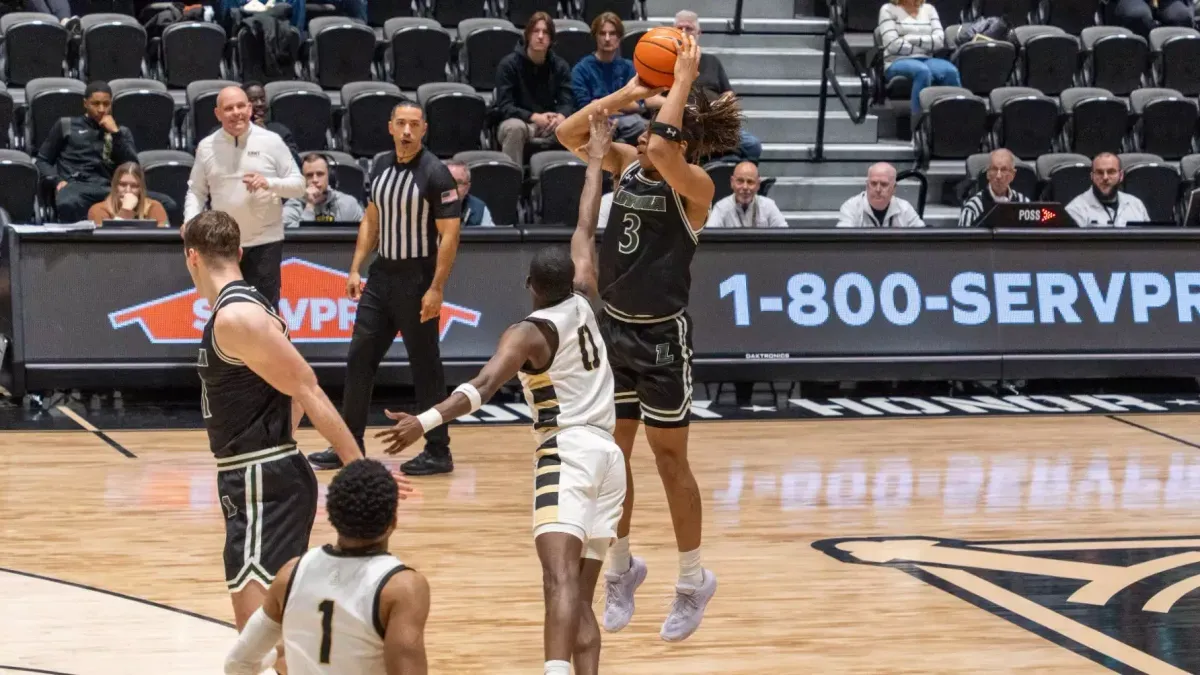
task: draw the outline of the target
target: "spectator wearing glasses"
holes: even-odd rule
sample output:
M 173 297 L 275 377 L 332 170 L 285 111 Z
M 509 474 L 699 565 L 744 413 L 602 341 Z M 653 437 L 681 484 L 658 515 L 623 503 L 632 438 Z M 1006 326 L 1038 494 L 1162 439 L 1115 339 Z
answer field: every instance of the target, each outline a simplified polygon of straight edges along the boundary
M 961 78 L 956 66 L 948 60 L 933 57 L 934 53 L 945 46 L 945 34 L 937 11 L 933 5 L 923 0 L 891 0 L 880 7 L 877 31 L 884 52 L 885 77 L 889 79 L 900 76 L 908 77 L 912 81 L 911 104 L 914 122 L 920 113 L 919 93 L 929 85 L 961 86 Z
M 1111 153 L 1101 153 L 1093 159 L 1091 176 L 1092 180 L 1092 187 L 1072 200 L 1066 207 L 1066 211 L 1079 227 L 1111 227 L 1124 228 L 1129 222 L 1150 221 L 1149 215 L 1143 203 L 1139 198 L 1118 189 L 1123 180 L 1123 171 L 1118 157 Z
M 303 159 L 301 169 L 306 185 L 306 191 L 304 199 L 290 199 L 285 203 L 283 211 L 283 223 L 286 228 L 294 228 L 299 226 L 301 222 L 357 222 L 363 219 L 364 209 L 357 199 L 330 186 L 330 167 L 326 156 L 320 153 L 309 153 Z
M 987 174 L 987 186 L 967 200 L 962 209 L 958 223 L 960 227 L 972 227 L 978 219 L 990 212 L 996 203 L 1013 202 L 1021 203 L 1030 201 L 1027 197 L 1011 188 L 1011 184 L 1016 175 L 1015 166 L 1015 158 L 1008 149 L 997 149 L 991 153 Z
M 495 226 L 492 216 L 485 202 L 477 197 L 469 194 L 471 183 L 471 175 L 469 167 L 463 161 L 449 160 L 444 162 L 456 182 L 457 193 L 462 204 L 462 227 L 491 227 Z
M 787 228 L 787 222 L 774 201 L 768 197 L 759 195 L 760 181 L 758 169 L 754 163 L 744 160 L 736 166 L 731 177 L 732 194 L 718 201 L 713 207 L 706 225 L 707 228 L 766 228 L 770 227 Z
M 493 112 L 500 121 L 497 134 L 502 151 L 519 165 L 523 165 L 525 148 L 531 138 L 544 138 L 554 140 L 557 126 L 575 111 L 571 68 L 565 60 L 551 51 L 555 33 L 553 21 L 547 12 L 537 12 L 531 16 L 524 30 L 524 44 L 518 44 L 513 52 L 502 58 L 497 66 L 493 106 Z
M 840 209 L 837 227 L 844 228 L 887 227 L 925 227 L 925 224 L 912 205 L 905 200 L 895 196 L 897 171 L 891 164 L 881 162 L 873 165 L 868 169 L 866 190 L 844 202 Z
M 103 200 L 93 205 L 88 212 L 88 218 L 99 227 L 107 220 L 152 220 L 157 222 L 159 227 L 168 227 L 167 213 L 162 203 L 148 196 L 146 189 L 143 171 L 137 163 L 129 162 L 121 165 L 114 171 L 109 195 Z
M 572 85 L 576 109 L 581 109 L 594 100 L 604 98 L 625 86 L 636 74 L 632 61 L 619 55 L 620 43 L 625 33 L 624 25 L 619 16 L 612 12 L 604 12 L 597 16 L 591 24 L 591 31 L 597 46 L 597 50 L 581 59 L 572 70 Z M 644 102 L 635 102 L 611 116 L 615 141 L 631 144 L 635 144 L 648 125 L 648 120 L 641 115 L 646 109 Z

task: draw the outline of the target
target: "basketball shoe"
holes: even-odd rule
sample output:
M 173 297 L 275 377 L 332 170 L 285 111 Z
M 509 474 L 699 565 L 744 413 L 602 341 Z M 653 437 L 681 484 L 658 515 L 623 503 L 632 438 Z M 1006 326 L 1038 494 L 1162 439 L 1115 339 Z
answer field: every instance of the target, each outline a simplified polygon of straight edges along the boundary
M 609 632 L 618 632 L 628 625 L 632 618 L 635 608 L 634 593 L 647 577 L 647 568 L 642 558 L 631 557 L 630 569 L 623 573 L 605 572 L 605 581 L 606 597 L 604 617 L 604 629 Z
M 717 588 L 716 575 L 704 568 L 702 582 L 698 587 L 682 583 L 676 583 L 676 595 L 668 615 L 661 628 L 660 636 L 664 641 L 673 642 L 685 640 L 699 628 L 707 605 L 714 595 Z

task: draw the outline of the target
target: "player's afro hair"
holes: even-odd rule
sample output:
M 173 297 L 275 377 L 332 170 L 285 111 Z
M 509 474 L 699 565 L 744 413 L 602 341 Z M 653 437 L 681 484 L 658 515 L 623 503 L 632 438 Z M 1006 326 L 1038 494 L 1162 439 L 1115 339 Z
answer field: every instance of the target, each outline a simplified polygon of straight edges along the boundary
M 326 500 L 328 519 L 340 536 L 360 540 L 372 540 L 383 536 L 395 520 L 398 501 L 398 486 L 390 471 L 376 460 L 362 459 L 351 463 L 337 473 L 329 485 Z

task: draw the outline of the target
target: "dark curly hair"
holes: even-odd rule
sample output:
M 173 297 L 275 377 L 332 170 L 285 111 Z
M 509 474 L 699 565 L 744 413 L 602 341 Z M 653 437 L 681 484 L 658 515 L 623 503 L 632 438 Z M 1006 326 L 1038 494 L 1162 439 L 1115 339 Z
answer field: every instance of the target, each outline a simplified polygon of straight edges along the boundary
M 377 460 L 363 459 L 351 463 L 339 471 L 332 480 L 327 491 L 326 506 L 329 521 L 341 537 L 362 540 L 371 540 L 381 538 L 395 521 L 398 501 L 398 486 L 390 471 Z
M 683 122 L 683 130 L 688 140 L 688 160 L 695 163 L 699 158 L 725 154 L 739 148 L 741 140 L 742 113 L 739 100 L 733 92 L 727 92 L 718 96 L 709 90 L 693 88 L 684 111 Z

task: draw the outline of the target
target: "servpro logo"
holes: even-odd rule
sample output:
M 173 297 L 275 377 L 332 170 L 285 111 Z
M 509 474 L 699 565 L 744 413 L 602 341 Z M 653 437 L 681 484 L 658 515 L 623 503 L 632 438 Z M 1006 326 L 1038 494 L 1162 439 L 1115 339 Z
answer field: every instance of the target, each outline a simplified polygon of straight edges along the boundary
M 346 273 L 297 258 L 283 260 L 281 268 L 282 279 L 279 312 L 288 324 L 291 341 L 298 343 L 334 343 L 350 341 L 358 303 L 345 296 Z M 132 325 L 140 327 L 150 342 L 155 344 L 198 343 L 212 311 L 207 300 L 201 297 L 195 287 L 112 312 L 107 316 L 115 331 Z M 481 317 L 480 311 L 444 302 L 439 320 L 440 338 L 444 340 L 451 325 L 458 323 L 477 328 Z

